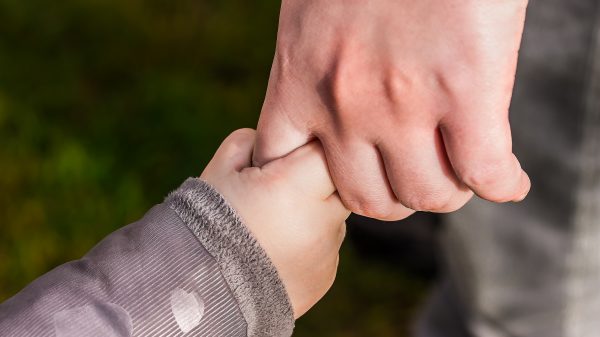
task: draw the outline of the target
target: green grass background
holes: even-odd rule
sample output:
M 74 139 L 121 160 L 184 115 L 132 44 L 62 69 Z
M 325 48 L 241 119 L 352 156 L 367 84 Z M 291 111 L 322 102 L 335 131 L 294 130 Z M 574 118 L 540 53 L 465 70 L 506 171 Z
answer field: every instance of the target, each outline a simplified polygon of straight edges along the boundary
M 232 130 L 256 125 L 266 85 L 275 42 L 279 2 L 274 0 L 63 0 L 56 2 L 33 0 L 0 0 L 0 301 L 5 300 L 39 275 L 66 261 L 78 258 L 108 233 L 138 218 L 187 177 L 198 175 L 222 139 Z M 332 290 L 316 308 L 298 322 L 296 336 L 404 336 L 427 284 L 398 267 L 359 258 L 349 243 L 343 248 L 340 274 Z

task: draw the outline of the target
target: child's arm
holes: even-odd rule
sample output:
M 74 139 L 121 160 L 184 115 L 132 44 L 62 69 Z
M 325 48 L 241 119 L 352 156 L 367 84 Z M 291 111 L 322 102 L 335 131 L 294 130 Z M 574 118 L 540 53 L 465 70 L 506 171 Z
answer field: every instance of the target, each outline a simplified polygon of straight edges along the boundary
M 337 266 L 337 255 L 344 233 L 343 221 L 348 214 L 335 194 L 320 147 L 313 143 L 261 168 L 248 168 L 254 141 L 254 131 L 240 130 L 231 135 L 222 145 L 200 179 L 190 179 L 166 198 L 165 202 L 152 208 L 142 219 L 111 234 L 81 259 L 64 264 L 37 279 L 16 295 L 0 305 L 0 331 L 3 336 L 55 336 L 60 337 L 113 336 L 290 336 L 295 320 L 318 301 L 332 284 Z

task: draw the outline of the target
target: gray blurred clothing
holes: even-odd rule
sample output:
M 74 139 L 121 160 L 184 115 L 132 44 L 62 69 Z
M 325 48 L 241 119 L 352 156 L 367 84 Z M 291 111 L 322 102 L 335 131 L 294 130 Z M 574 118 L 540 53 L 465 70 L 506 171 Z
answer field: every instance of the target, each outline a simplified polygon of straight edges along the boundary
M 532 179 L 533 190 L 523 203 L 501 205 L 475 200 L 462 210 L 446 217 L 441 239 L 448 278 L 431 300 L 416 333 L 421 337 L 479 336 L 484 337 L 508 336 L 531 337 L 600 337 L 600 0 L 531 0 L 529 8 L 511 112 L 515 152 Z
M 288 296 L 275 268 L 265 253 L 228 204 L 212 187 L 198 179 L 189 179 L 161 204 L 154 207 L 140 220 L 109 235 L 81 259 L 64 264 L 37 279 L 16 295 L 0 305 L 0 336 L 113 337 L 136 336 L 290 336 L 294 325 L 293 312 Z

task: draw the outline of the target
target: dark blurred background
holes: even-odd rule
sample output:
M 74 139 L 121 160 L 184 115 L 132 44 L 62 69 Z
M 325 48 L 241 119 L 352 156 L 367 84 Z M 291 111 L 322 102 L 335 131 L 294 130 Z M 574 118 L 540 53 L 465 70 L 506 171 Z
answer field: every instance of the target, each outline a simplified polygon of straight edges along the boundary
M 79 258 L 106 234 L 138 218 L 187 177 L 198 176 L 222 139 L 235 128 L 255 126 L 262 102 L 275 44 L 279 2 L 274 0 L 64 0 L 56 2 L 33 0 L 0 0 L 0 301 L 5 300 L 39 275 L 66 261 Z M 316 308 L 298 322 L 295 336 L 407 336 L 412 319 L 420 306 L 435 274 L 435 258 L 429 232 L 435 228 L 429 220 L 408 224 L 377 223 L 354 216 L 349 225 L 350 238 L 344 246 L 338 279 L 332 290 Z M 368 230 L 369 226 L 386 226 L 383 235 L 375 235 Z

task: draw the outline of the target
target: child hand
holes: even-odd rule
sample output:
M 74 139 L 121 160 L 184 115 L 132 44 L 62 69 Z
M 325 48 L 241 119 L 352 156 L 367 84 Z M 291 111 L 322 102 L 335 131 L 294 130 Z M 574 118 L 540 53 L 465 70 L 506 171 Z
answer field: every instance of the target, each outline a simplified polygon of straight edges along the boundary
M 296 150 L 287 156 L 268 163 L 260 168 L 250 166 L 255 139 L 255 131 L 251 129 L 242 129 L 234 132 L 224 141 L 200 177 L 220 192 L 236 211 L 275 265 L 291 300 L 295 318 L 300 317 L 322 298 L 332 285 L 335 278 L 339 258 L 338 253 L 345 234 L 345 219 L 351 214 L 342 204 L 330 177 L 322 149 L 318 142 L 312 142 Z

